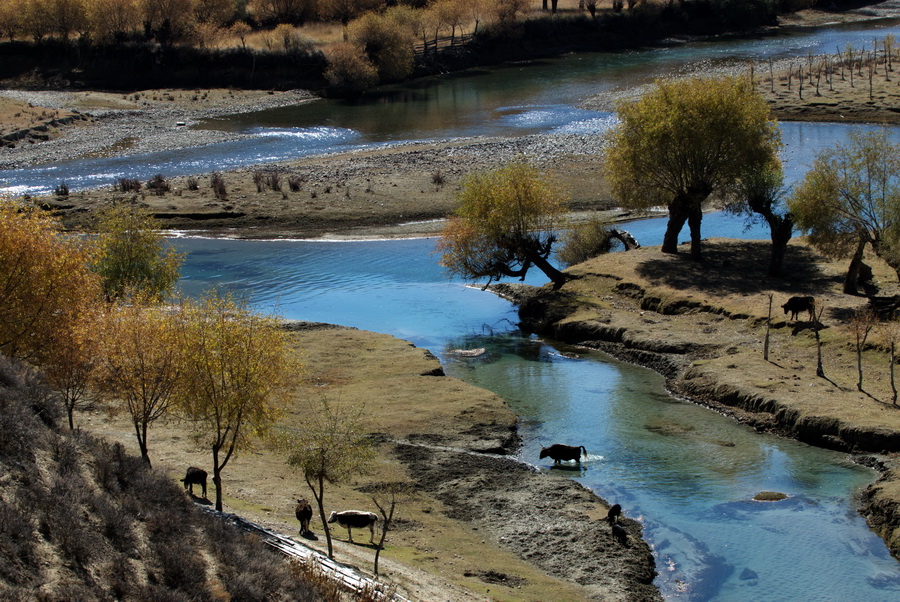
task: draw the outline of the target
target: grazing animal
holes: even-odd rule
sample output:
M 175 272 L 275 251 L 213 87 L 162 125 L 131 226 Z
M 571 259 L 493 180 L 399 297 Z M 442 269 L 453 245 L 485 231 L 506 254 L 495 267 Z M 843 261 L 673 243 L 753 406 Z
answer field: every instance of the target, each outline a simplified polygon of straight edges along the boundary
M 370 543 L 374 543 L 374 525 L 379 519 L 376 513 L 353 510 L 348 510 L 339 512 L 332 511 L 327 521 L 329 523 L 335 523 L 347 529 L 350 543 L 353 543 L 352 536 L 352 528 L 357 528 L 359 529 L 368 527 L 370 531 Z
M 563 460 L 572 460 L 579 464 L 581 463 L 582 452 L 585 457 L 587 457 L 586 449 L 582 446 L 571 446 L 557 443 L 547 447 L 542 447 L 538 458 L 542 459 L 548 456 L 554 460 L 554 464 L 558 464 Z
M 303 498 L 297 499 L 297 503 L 295 507 L 295 515 L 300 524 L 300 534 L 304 536 L 310 532 L 309 527 L 310 521 L 313 515 L 313 510 L 308 500 Z
M 207 496 L 207 472 L 197 467 L 188 467 L 186 473 L 185 477 L 181 480 L 184 484 L 185 489 L 188 489 L 191 495 L 193 496 L 193 485 L 196 484 L 202 486 L 202 493 L 204 500 Z
M 612 536 L 622 545 L 627 545 L 628 541 L 628 535 L 626 530 L 622 526 L 617 523 L 614 523 L 611 528 Z
M 617 503 L 610 507 L 606 518 L 607 522 L 612 523 L 616 523 L 618 518 L 620 515 L 622 510 L 621 505 Z
M 791 315 L 790 319 L 793 320 L 797 319 L 799 313 L 804 312 L 808 312 L 810 322 L 815 320 L 815 299 L 811 296 L 796 296 L 788 299 L 788 300 L 782 307 L 786 316 L 790 311 Z

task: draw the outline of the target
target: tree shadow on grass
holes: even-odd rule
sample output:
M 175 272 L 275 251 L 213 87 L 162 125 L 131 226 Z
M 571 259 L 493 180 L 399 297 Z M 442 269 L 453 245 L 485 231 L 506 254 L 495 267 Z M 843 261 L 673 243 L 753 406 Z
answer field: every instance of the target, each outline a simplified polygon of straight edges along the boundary
M 753 241 L 715 240 L 705 242 L 703 249 L 703 258 L 699 261 L 691 259 L 686 249 L 680 249 L 680 254 L 667 256 L 667 260 L 661 262 L 657 256 L 636 266 L 637 274 L 656 285 L 664 285 L 680 290 L 691 288 L 704 290 L 716 295 L 747 295 L 772 290 L 789 295 L 818 295 L 841 282 L 840 276 L 822 273 L 817 266 L 817 254 L 809 248 L 790 245 L 784 263 L 783 277 L 768 276 L 768 268 L 771 243 L 767 241 Z

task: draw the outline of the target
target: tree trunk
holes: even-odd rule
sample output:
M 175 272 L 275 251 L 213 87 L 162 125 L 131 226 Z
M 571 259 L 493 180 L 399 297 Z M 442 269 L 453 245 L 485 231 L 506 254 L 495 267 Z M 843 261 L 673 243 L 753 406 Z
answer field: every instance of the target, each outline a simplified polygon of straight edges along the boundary
M 216 488 L 216 496 L 215 507 L 217 511 L 222 512 L 223 508 L 221 478 L 221 468 L 219 462 L 219 448 L 214 446 L 213 449 L 213 458 L 214 462 L 213 467 L 213 482 Z
M 567 275 L 553 266 L 545 257 L 535 254 L 534 256 L 529 258 L 533 265 L 542 271 L 553 283 L 553 288 L 558 289 L 562 287 L 568 279 Z
M 320 470 L 317 478 L 318 492 L 311 486 L 315 498 L 318 506 L 323 526 L 323 532 L 325 533 L 328 553 L 328 558 L 334 560 L 333 543 L 329 524 L 325 515 L 324 506 L 324 472 Z
M 551 10 L 552 14 L 556 14 L 557 12 L 558 4 L 558 0 L 551 0 Z
M 892 340 L 890 346 L 890 381 L 892 392 L 892 404 L 896 407 L 898 398 L 898 392 L 896 384 L 895 375 L 896 342 Z
M 691 238 L 691 243 L 690 254 L 691 258 L 697 260 L 701 259 L 701 232 L 702 212 L 699 203 L 690 209 L 688 222 Z
M 858 279 L 862 262 L 863 254 L 865 247 L 867 243 L 865 238 L 861 236 L 858 242 L 857 248 L 852 257 L 843 285 L 843 291 L 845 294 L 858 295 Z
M 542 0 L 542 9 L 544 12 L 548 11 L 548 0 Z
M 793 230 L 793 221 L 790 215 L 780 216 L 770 214 L 765 216 L 770 228 L 770 235 L 772 242 L 772 247 L 768 272 L 770 276 L 781 276 L 783 272 L 783 266 L 787 245 L 792 236 Z
M 669 205 L 669 218 L 665 232 L 661 251 L 664 253 L 670 253 L 674 254 L 678 252 L 678 237 L 688 217 L 688 213 L 677 200 Z
M 148 468 L 152 468 L 151 462 L 149 456 L 147 444 L 147 429 L 146 425 L 141 425 L 135 421 L 134 425 L 137 438 L 142 459 L 146 462 Z

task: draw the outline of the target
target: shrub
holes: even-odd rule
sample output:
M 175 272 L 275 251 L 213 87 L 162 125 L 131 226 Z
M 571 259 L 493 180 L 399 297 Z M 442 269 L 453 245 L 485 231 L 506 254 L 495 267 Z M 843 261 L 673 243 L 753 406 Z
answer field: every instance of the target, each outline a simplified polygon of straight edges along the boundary
M 602 219 L 592 219 L 592 220 L 575 225 L 564 235 L 563 241 L 558 253 L 559 260 L 566 265 L 573 265 L 602 254 L 608 253 L 612 248 L 614 240 L 611 235 L 611 229 L 609 223 Z
M 343 43 L 334 47 L 329 58 L 329 65 L 324 74 L 334 92 L 339 95 L 356 95 L 374 86 L 378 81 L 378 71 L 374 64 L 359 46 L 347 43 Z
M 432 183 L 438 186 L 443 186 L 445 183 L 445 175 L 441 170 L 437 170 L 432 173 Z
M 171 187 L 169 183 L 162 174 L 155 174 L 147 183 L 147 188 L 152 191 L 158 196 L 163 196 L 165 193 L 170 191 Z
M 199 183 L 196 177 L 191 176 L 186 179 L 186 186 L 188 190 L 195 191 L 199 190 Z
M 414 65 L 414 35 L 411 29 L 398 19 L 392 18 L 393 14 L 390 10 L 383 14 L 367 13 L 352 23 L 349 34 L 351 40 L 358 48 L 363 49 L 368 58 L 377 69 L 379 81 L 389 82 L 402 80 L 411 73 Z
M 258 192 L 262 193 L 265 189 L 265 183 L 266 177 L 264 172 L 260 171 L 254 171 L 252 178 Z
M 28 511 L 23 512 L 0 498 L 0 580 L 17 585 L 30 584 L 34 579 L 33 568 L 37 563 L 37 557 L 35 553 L 35 541 L 33 535 L 33 528 Z
M 22 464 L 33 464 L 35 448 L 43 444 L 46 431 L 41 426 L 54 425 L 61 416 L 61 408 L 35 373 L 23 364 L 13 361 L 0 354 L 0 457 Z
M 168 587 L 199 598 L 203 592 L 206 579 L 206 564 L 202 558 L 187 541 L 179 540 L 172 540 L 163 545 L 156 545 L 155 550 L 159 558 L 160 566 L 162 570 L 162 582 Z
M 301 190 L 304 179 L 299 176 L 292 175 L 288 179 L 288 185 L 291 192 L 297 192 Z
M 142 186 L 139 180 L 130 178 L 120 177 L 117 181 L 116 189 L 122 192 L 138 192 L 141 190 Z
M 266 175 L 265 182 L 267 187 L 274 191 L 281 191 L 282 185 L 282 179 L 281 173 L 277 170 L 272 170 Z
M 216 199 L 224 200 L 227 199 L 227 191 L 224 178 L 221 173 L 212 173 L 211 180 L 211 187 L 214 193 Z
M 43 502 L 41 525 L 41 532 L 59 547 L 63 557 L 80 566 L 85 566 L 100 549 L 100 539 L 90 524 L 83 519 L 84 513 L 82 507 L 90 494 L 87 485 L 77 473 L 64 476 L 58 475 L 53 476 L 53 485 Z
M 58 184 L 54 190 L 55 195 L 61 197 L 65 197 L 69 196 L 70 190 L 68 185 L 64 180 Z

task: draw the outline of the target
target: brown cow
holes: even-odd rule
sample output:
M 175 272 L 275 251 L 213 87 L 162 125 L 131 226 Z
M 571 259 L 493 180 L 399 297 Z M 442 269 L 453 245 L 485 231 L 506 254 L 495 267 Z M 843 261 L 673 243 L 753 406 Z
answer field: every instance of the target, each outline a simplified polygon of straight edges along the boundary
M 811 296 L 796 296 L 790 298 L 782 307 L 785 314 L 791 313 L 791 320 L 797 319 L 799 313 L 804 312 L 808 312 L 810 322 L 815 321 L 815 298 Z
M 298 499 L 295 508 L 295 515 L 300 524 L 300 536 L 307 536 L 310 532 L 309 527 L 311 519 L 313 515 L 313 510 L 309 502 L 304 498 Z
M 587 458 L 586 449 L 582 446 L 571 446 L 557 443 L 547 447 L 542 447 L 539 456 L 542 459 L 548 456 L 554 460 L 554 464 L 559 464 L 561 460 L 574 461 L 580 465 L 582 453 Z

